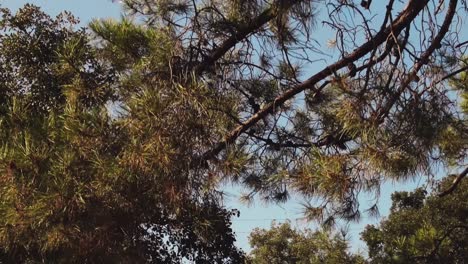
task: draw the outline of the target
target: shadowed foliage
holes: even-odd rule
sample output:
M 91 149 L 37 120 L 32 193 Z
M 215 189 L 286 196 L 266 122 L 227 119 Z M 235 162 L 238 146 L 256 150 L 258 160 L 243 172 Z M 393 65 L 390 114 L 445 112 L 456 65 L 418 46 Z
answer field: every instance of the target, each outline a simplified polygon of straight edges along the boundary
M 188 158 L 204 140 L 209 140 L 201 121 L 216 129 L 218 116 L 207 116 L 204 110 L 206 100 L 211 99 L 210 91 L 193 82 L 184 87 L 173 82 L 161 80 L 150 83 L 132 84 L 135 90 L 124 95 L 126 81 L 116 77 L 121 69 L 117 63 L 111 64 L 100 56 L 106 51 L 100 51 L 90 44 L 90 39 L 85 30 L 74 31 L 76 20 L 67 12 L 53 19 L 34 6 L 28 5 L 13 14 L 2 8 L 2 32 L 0 37 L 1 85 L 0 148 L 1 152 L 0 227 L 1 261 L 8 263 L 144 263 L 179 263 L 184 259 L 202 263 L 240 262 L 243 256 L 233 245 L 234 239 L 229 220 L 236 213 L 221 208 L 216 195 L 202 178 L 193 178 Z M 153 48 L 152 54 L 159 64 L 153 63 L 153 67 L 165 68 L 164 57 L 169 46 L 164 34 L 152 31 L 139 32 L 137 27 L 130 29 L 141 40 L 138 44 Z M 121 59 L 134 64 L 143 63 L 142 59 L 122 51 Z M 118 103 L 125 99 L 125 107 L 108 106 L 110 102 Z M 200 142 L 189 140 L 193 137 L 200 137 Z

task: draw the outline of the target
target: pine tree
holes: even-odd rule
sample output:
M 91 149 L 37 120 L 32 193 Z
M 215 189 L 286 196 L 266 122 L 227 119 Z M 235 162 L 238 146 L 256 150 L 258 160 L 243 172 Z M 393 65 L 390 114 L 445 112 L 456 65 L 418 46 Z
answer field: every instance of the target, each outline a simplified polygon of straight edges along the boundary
M 124 86 L 139 88 L 137 78 L 130 83 L 118 76 L 123 68 L 117 63 L 111 65 L 100 56 L 101 51 L 91 44 L 89 34 L 83 30 L 74 31 L 76 20 L 67 12 L 52 19 L 33 5 L 27 5 L 14 14 L 3 8 L 0 60 L 2 64 L 2 106 L 0 126 L 1 173 L 0 236 L 1 253 L 0 261 L 10 263 L 146 263 L 179 263 L 184 259 L 203 263 L 240 262 L 243 255 L 233 246 L 234 240 L 229 218 L 237 212 L 221 208 L 216 194 L 202 178 L 193 178 L 191 160 L 186 158 L 207 140 L 206 131 L 195 119 L 205 116 L 205 103 L 211 92 L 196 83 L 189 84 L 189 90 L 168 80 L 152 83 L 160 88 L 148 87 L 124 94 L 119 89 Z M 123 23 L 117 26 L 119 30 L 131 29 L 125 36 L 139 38 L 138 48 L 153 48 L 151 66 L 164 65 L 164 54 L 170 46 L 158 45 L 165 41 L 164 35 L 153 31 L 139 31 L 138 27 Z M 203 121 L 215 129 L 217 116 L 206 116 Z M 143 58 L 134 57 L 134 64 L 144 63 Z M 113 102 L 123 104 L 120 109 L 108 105 Z M 122 51 L 122 61 L 131 57 Z M 191 119 L 181 122 L 184 113 Z M 201 141 L 188 140 L 197 136 Z
M 269 201 L 285 201 L 292 192 L 304 197 L 306 201 L 318 200 L 322 203 L 310 203 L 305 210 L 309 218 L 332 224 L 338 219 L 357 220 L 366 208 L 360 208 L 358 198 L 362 192 L 379 194 L 381 183 L 391 180 L 401 181 L 420 175 L 432 175 L 438 165 L 464 170 L 467 146 L 466 114 L 461 110 L 461 102 L 448 82 L 466 69 L 462 61 L 466 43 L 459 39 L 458 29 L 454 23 L 467 8 L 464 1 L 410 1 L 403 7 L 392 1 L 385 1 L 386 8 L 382 9 L 368 3 L 363 7 L 351 1 L 165 1 L 126 0 L 122 3 L 128 14 L 149 29 L 166 32 L 174 49 L 167 59 L 169 72 L 147 68 L 141 75 L 158 79 L 169 77 L 179 83 L 198 82 L 216 96 L 210 95 L 219 107 L 208 109 L 225 117 L 221 130 L 211 130 L 209 143 L 198 148 L 198 168 L 217 179 L 238 182 L 250 189 L 243 198 L 248 201 L 256 197 Z M 329 41 L 327 49 L 319 45 L 325 41 L 313 34 L 320 19 L 323 26 L 337 37 Z M 116 40 L 110 39 L 104 23 L 97 22 L 93 27 L 97 35 L 109 40 L 109 49 L 115 49 Z M 330 49 L 337 53 L 336 60 L 310 74 L 308 69 L 316 67 L 318 60 L 330 61 L 330 57 L 322 55 Z M 372 15 L 378 12 L 383 18 L 378 21 Z M 377 205 L 367 209 L 375 212 Z
M 331 225 L 336 219 L 357 220 L 362 211 L 357 198 L 363 192 L 378 193 L 383 182 L 390 180 L 403 180 L 422 174 L 430 175 L 435 165 L 454 166 L 464 171 L 468 136 L 463 102 L 455 95 L 466 71 L 463 54 L 466 43 L 459 39 L 461 15 L 467 9 L 465 1 L 409 0 L 405 7 L 389 0 L 384 11 L 369 3 L 364 8 L 351 1 L 235 0 L 230 1 L 124 0 L 125 14 L 121 21 L 95 20 L 87 30 L 74 30 L 75 19 L 68 13 L 53 19 L 29 4 L 15 15 L 3 8 L 0 26 L 1 175 L 0 240 L 6 260 L 61 262 L 180 262 L 183 258 L 197 262 L 239 262 L 242 257 L 233 244 L 234 238 L 228 221 L 234 212 L 222 208 L 222 183 L 240 183 L 249 189 L 246 201 L 258 196 L 267 201 L 284 202 L 292 192 L 308 201 L 319 200 L 306 208 L 306 216 Z M 337 36 L 324 48 L 322 37 L 314 34 L 319 22 Z M 322 69 L 308 71 L 317 66 L 316 57 L 327 62 Z M 383 16 L 382 22 L 375 19 L 377 11 Z M 336 56 L 323 56 L 332 50 Z M 461 172 L 458 182 L 467 174 Z

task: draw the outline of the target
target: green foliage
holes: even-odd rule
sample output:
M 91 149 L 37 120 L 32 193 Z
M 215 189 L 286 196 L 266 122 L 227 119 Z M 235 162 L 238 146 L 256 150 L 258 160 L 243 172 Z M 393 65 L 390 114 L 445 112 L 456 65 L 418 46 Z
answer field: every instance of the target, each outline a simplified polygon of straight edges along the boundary
M 468 137 L 466 127 L 468 122 L 467 118 L 468 112 L 468 70 L 465 70 L 468 66 L 467 60 L 464 56 L 457 61 L 464 70 L 455 75 L 450 78 L 449 83 L 457 95 L 460 99 L 458 102 L 458 106 L 461 110 L 461 118 L 453 124 L 445 129 L 445 130 L 439 138 L 441 153 L 448 161 L 453 166 L 459 164 L 463 164 L 468 147 Z
M 326 231 L 319 231 L 313 232 L 309 230 L 302 231 L 293 229 L 288 222 L 280 225 L 273 224 L 270 230 L 256 229 L 250 234 L 249 241 L 253 249 L 252 250 L 249 257 L 249 263 L 256 264 L 285 264 L 289 263 L 293 264 L 340 263 L 365 263 L 362 257 L 348 253 L 348 245 L 346 240 L 338 235 L 334 235 L 330 232 Z
M 85 29 L 76 30 L 76 20 L 67 12 L 53 19 L 31 4 L 14 13 L 1 8 L 0 35 L 0 171 L 1 178 L 0 240 L 4 261 L 37 262 L 157 262 L 179 263 L 183 259 L 200 263 L 242 262 L 242 255 L 233 245 L 234 239 L 229 220 L 233 213 L 222 208 L 222 183 L 239 183 L 249 188 L 246 200 L 259 196 L 266 201 L 285 202 L 292 193 L 321 203 L 307 205 L 306 216 L 332 225 L 336 219 L 358 220 L 361 213 L 358 196 L 362 192 L 378 193 L 382 181 L 407 178 L 433 170 L 435 164 L 462 166 L 466 158 L 465 70 L 452 75 L 449 82 L 442 78 L 465 64 L 455 32 L 459 27 L 451 27 L 446 35 L 438 21 L 453 21 L 453 0 L 446 18 L 432 8 L 423 8 L 429 1 L 411 1 L 401 13 L 390 7 L 383 26 L 370 23 L 374 14 L 359 11 L 359 7 L 349 1 L 235 0 L 229 1 L 123 0 L 125 13 L 121 20 L 95 20 Z M 329 57 L 312 31 L 316 18 L 315 10 L 325 10 L 323 26 L 337 35 L 331 47 L 339 51 L 337 63 L 330 64 L 304 80 L 300 79 L 310 66 L 316 67 L 315 58 L 328 64 Z M 428 226 L 419 236 L 435 237 L 437 233 Z M 401 198 L 400 210 L 412 201 Z M 412 24 L 425 25 L 426 29 L 415 28 Z M 423 9 L 430 15 L 417 15 Z M 397 239 L 403 246 L 409 240 Z M 461 94 L 461 100 L 454 96 L 455 91 Z
M 461 105 L 460 105 L 465 114 L 468 114 L 468 70 L 464 70 L 452 78 L 451 77 L 450 83 L 452 87 L 459 91 L 462 98 Z M 468 60 L 466 57 L 462 57 L 464 58 L 461 58 L 460 66 L 463 70 L 464 69 L 468 66 Z
M 455 99 L 447 94 L 446 82 L 434 84 L 440 75 L 447 74 L 456 67 L 461 55 L 444 44 L 452 41 L 445 40 L 430 59 L 419 61 L 428 45 L 411 51 L 404 49 L 417 31 L 406 24 L 396 35 L 397 43 L 389 39 L 378 45 L 372 39 L 364 48 L 377 45 L 354 61 L 348 61 L 361 41 L 382 30 L 370 22 L 372 15 L 361 13 L 355 3 L 343 1 L 256 1 L 252 0 L 208 1 L 127 0 L 122 2 L 127 15 L 120 21 L 95 21 L 91 25 L 107 62 L 117 68 L 120 80 L 115 90 L 126 112 L 134 96 L 157 87 L 163 101 L 175 96 L 173 82 L 185 87 L 203 85 L 208 97 L 200 102 L 210 118 L 201 123 L 209 133 L 194 133 L 190 140 L 180 142 L 194 151 L 180 156 L 186 161 L 198 156 L 205 160 L 190 171 L 202 175 L 197 179 L 206 179 L 205 175 L 214 175 L 218 182 L 230 181 L 247 185 L 249 189 L 244 197 L 248 201 L 257 196 L 268 202 L 284 202 L 292 192 L 307 198 L 316 198 L 324 203 L 310 205 L 308 216 L 312 219 L 333 223 L 335 219 L 358 220 L 361 214 L 358 198 L 361 192 L 378 193 L 381 183 L 386 180 L 402 180 L 430 171 L 437 160 L 446 165 L 460 165 L 466 154 L 466 124 Z M 323 27 L 334 32 L 337 38 L 333 46 L 345 60 L 338 65 L 316 70 L 315 58 L 328 63 L 327 51 L 320 48 L 322 39 L 312 33 L 317 17 L 316 11 L 327 10 L 321 17 Z M 422 66 L 425 77 L 415 82 L 407 82 L 412 64 Z M 436 21 L 419 17 L 413 21 L 432 24 L 431 29 L 441 28 Z M 301 80 L 309 65 L 318 74 Z M 356 23 L 356 17 L 363 18 L 362 24 L 371 25 L 366 31 Z M 222 168 L 227 164 L 237 164 L 235 171 Z M 191 113 L 182 111 L 179 115 L 194 118 Z M 181 121 L 179 117 L 168 115 L 167 119 Z M 420 44 L 432 37 L 421 37 Z M 396 21 L 388 16 L 386 22 Z M 193 145 L 191 139 L 201 140 Z
M 53 20 L 34 6 L 28 5 L 13 15 L 7 9 L 3 9 L 0 57 L 2 64 L 2 109 L 0 117 L 0 236 L 0 262 L 31 263 L 43 262 L 54 263 L 179 263 L 184 259 L 199 263 L 239 263 L 243 255 L 234 246 L 234 236 L 230 227 L 230 218 L 237 212 L 221 209 L 218 193 L 212 187 L 215 173 L 197 174 L 191 171 L 201 148 L 212 141 L 211 137 L 228 129 L 220 112 L 211 109 L 218 106 L 221 98 L 201 84 L 194 82 L 176 83 L 174 79 L 148 78 L 141 76 L 150 70 L 166 69 L 171 49 L 165 33 L 135 26 L 127 21 L 95 23 L 93 28 L 103 38 L 99 48 L 91 45 L 88 34 L 84 30 L 74 31 L 72 18 L 66 20 L 63 15 Z M 219 165 L 220 170 L 230 166 Z
M 219 182 L 237 182 L 249 188 L 243 199 L 249 202 L 256 197 L 268 202 L 285 202 L 292 192 L 307 199 L 312 198 L 322 202 L 307 206 L 308 218 L 332 224 L 336 219 L 358 220 L 362 213 L 358 197 L 362 192 L 379 193 L 382 181 L 403 180 L 432 171 L 435 163 L 450 166 L 463 166 L 462 162 L 466 157 L 466 119 L 458 103 L 464 103 L 452 94 L 447 81 L 440 81 L 444 75 L 464 66 L 460 50 L 445 44 L 459 41 L 448 34 L 439 47 L 426 54 L 426 44 L 411 51 L 405 48 L 414 45 L 412 36 L 418 35 L 420 44 L 438 34 L 439 22 L 419 16 L 413 22 L 432 25 L 431 37 L 422 35 L 407 23 L 399 33 L 388 27 L 397 41 L 388 36 L 379 46 L 374 38 L 388 25 L 377 26 L 369 22 L 373 16 L 359 11 L 360 7 L 348 1 L 256 1 L 252 0 L 208 1 L 127 0 L 122 2 L 127 15 L 121 22 L 95 21 L 91 26 L 101 43 L 109 63 L 118 66 L 121 81 L 117 90 L 120 98 L 126 98 L 157 85 L 168 91 L 173 87 L 165 82 L 203 84 L 209 92 L 207 105 L 219 124 L 202 144 L 192 146 L 204 160 L 194 171 L 201 174 L 215 175 Z M 320 18 L 322 27 L 335 33 L 336 37 L 331 48 L 340 53 L 340 64 L 329 63 L 328 50 L 321 49 L 321 36 L 313 34 L 318 10 L 327 10 Z M 392 7 L 385 21 L 390 24 L 399 13 Z M 349 58 L 372 46 L 366 54 L 353 61 Z M 317 68 L 316 59 L 329 65 L 321 71 Z M 425 77 L 408 74 L 416 67 Z M 222 169 L 225 164 L 237 164 L 235 170 Z M 366 45 L 360 46 L 361 40 L 370 40 Z M 308 77 L 303 75 L 310 72 L 319 72 Z M 172 97 L 172 93 L 163 92 L 164 96 Z M 433 16 L 442 16 L 442 12 L 435 12 Z M 418 61 L 429 53 L 430 58 Z M 361 24 L 370 26 L 365 31 Z
M 112 66 L 119 71 L 124 71 L 133 66 L 138 67 L 142 70 L 149 70 L 147 67 L 163 68 L 168 66 L 171 57 L 174 43 L 169 39 L 166 32 L 156 30 L 137 25 L 124 17 L 122 21 L 118 22 L 111 20 L 95 20 L 89 25 L 93 32 L 99 36 L 101 40 L 105 42 L 104 47 L 101 51 L 105 57 L 112 60 Z
M 387 220 L 382 221 L 379 226 L 367 226 L 361 237 L 368 244 L 370 263 L 464 263 L 468 257 L 468 228 L 465 221 L 468 214 L 467 205 L 468 191 L 468 183 L 464 180 L 453 194 L 441 198 L 436 195 L 427 196 L 424 190 L 418 189 L 411 193 L 403 192 L 398 192 L 392 195 L 393 202 L 391 212 Z M 437 192 L 447 189 L 452 183 L 452 177 L 447 177 L 442 181 Z

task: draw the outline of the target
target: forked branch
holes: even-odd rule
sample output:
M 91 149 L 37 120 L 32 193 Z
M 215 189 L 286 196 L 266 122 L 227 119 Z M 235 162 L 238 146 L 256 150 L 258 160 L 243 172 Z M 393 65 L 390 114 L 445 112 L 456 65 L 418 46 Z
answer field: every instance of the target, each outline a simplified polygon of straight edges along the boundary
M 360 59 L 373 50 L 385 42 L 391 34 L 397 35 L 403 30 L 408 27 L 429 2 L 428 0 L 410 0 L 406 7 L 390 25 L 382 28 L 379 32 L 366 42 L 351 53 L 340 60 L 326 67 L 319 72 L 303 82 L 294 86 L 277 97 L 271 102 L 262 108 L 253 115 L 245 122 L 237 127 L 225 136 L 224 140 L 215 145 L 214 148 L 204 153 L 201 160 L 208 160 L 213 158 L 229 144 L 233 143 L 241 135 L 258 122 L 270 114 L 274 113 L 276 109 L 288 100 L 307 89 L 313 89 L 320 82 L 335 72 Z M 236 44 L 230 42 L 226 45 L 231 47 Z M 232 41 L 235 42 L 234 38 Z

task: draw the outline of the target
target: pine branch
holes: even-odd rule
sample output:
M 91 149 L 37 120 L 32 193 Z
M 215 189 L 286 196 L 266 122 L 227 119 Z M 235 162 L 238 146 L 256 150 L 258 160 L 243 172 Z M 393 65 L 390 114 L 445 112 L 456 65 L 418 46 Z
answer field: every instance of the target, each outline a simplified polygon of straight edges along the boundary
M 391 109 L 397 101 L 401 94 L 407 89 L 411 82 L 418 80 L 417 74 L 420 69 L 429 62 L 429 58 L 438 47 L 440 47 L 440 44 L 447 33 L 453 20 L 453 18 L 456 12 L 456 7 L 459 0 L 451 0 L 448 6 L 448 10 L 443 23 L 438 33 L 428 48 L 421 56 L 419 60 L 413 67 L 412 71 L 408 75 L 392 98 L 389 99 L 383 107 L 382 107 L 377 115 L 377 123 L 382 122 L 389 114 Z
M 248 37 L 251 34 L 257 31 L 267 23 L 276 17 L 279 13 L 285 11 L 278 11 L 278 7 L 274 6 L 269 8 L 264 11 L 252 21 L 246 25 L 238 28 L 237 32 L 223 42 L 220 46 L 215 49 L 199 64 L 194 68 L 194 72 L 198 75 L 202 74 L 204 72 L 232 48 L 241 41 Z M 290 1 L 285 1 L 284 5 L 280 7 L 282 10 L 286 10 L 290 8 L 295 4 L 297 4 L 302 1 L 292 0 Z
M 207 160 L 213 158 L 229 144 L 233 143 L 239 136 L 268 115 L 274 113 L 276 109 L 288 100 L 307 89 L 313 89 L 316 84 L 335 72 L 360 59 L 373 50 L 385 42 L 391 34 L 397 35 L 413 21 L 429 2 L 428 0 L 410 0 L 405 10 L 396 18 L 392 24 L 378 32 L 375 36 L 348 55 L 342 59 L 326 67 L 305 81 L 294 86 L 276 98 L 248 119 L 244 124 L 239 126 L 228 134 L 223 141 L 218 143 L 213 149 L 204 153 L 202 159 Z
M 461 68 L 450 73 L 446 75 L 442 78 L 435 84 L 437 84 L 456 75 L 463 72 L 468 70 L 468 66 L 465 66 Z
M 455 190 L 459 184 L 460 184 L 463 179 L 468 173 L 468 166 L 465 170 L 458 175 L 453 182 L 453 184 L 446 190 L 439 194 L 438 195 L 439 197 L 443 197 L 448 195 L 455 191 Z

